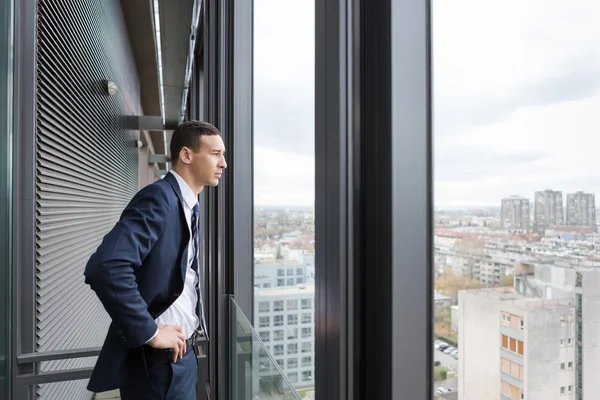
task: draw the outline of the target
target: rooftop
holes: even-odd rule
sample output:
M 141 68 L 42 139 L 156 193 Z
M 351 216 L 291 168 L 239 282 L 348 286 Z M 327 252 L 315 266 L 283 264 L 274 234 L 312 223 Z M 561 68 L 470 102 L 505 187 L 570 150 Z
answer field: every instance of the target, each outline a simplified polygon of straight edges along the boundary
M 305 294 L 307 295 L 314 296 L 315 291 L 315 287 L 314 282 L 310 284 L 303 284 L 295 286 L 289 286 L 273 288 L 255 288 L 255 295 L 263 297 L 266 296 L 272 296 L 277 297 L 289 295 L 301 295 Z
M 477 296 L 497 300 L 503 304 L 509 304 L 523 310 L 528 311 L 538 309 L 566 308 L 574 306 L 574 301 L 569 298 L 547 300 L 542 298 L 526 296 L 515 292 L 513 288 L 502 287 L 500 288 L 488 288 L 476 289 L 465 291 L 468 295 Z

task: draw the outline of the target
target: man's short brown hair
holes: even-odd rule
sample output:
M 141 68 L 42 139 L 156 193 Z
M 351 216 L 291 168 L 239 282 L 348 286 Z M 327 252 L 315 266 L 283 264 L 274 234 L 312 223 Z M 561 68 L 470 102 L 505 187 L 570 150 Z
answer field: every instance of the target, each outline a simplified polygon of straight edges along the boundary
M 174 166 L 179 160 L 179 154 L 183 147 L 188 147 L 194 151 L 198 151 L 201 145 L 200 138 L 204 135 L 221 135 L 217 128 L 208 122 L 202 121 L 190 120 L 179 124 L 172 134 L 170 145 L 171 161 Z

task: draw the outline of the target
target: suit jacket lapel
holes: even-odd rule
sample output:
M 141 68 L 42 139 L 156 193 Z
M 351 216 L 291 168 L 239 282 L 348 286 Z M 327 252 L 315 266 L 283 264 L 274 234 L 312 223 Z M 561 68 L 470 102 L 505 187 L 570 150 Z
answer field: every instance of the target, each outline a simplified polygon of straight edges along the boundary
M 180 220 L 183 228 L 184 234 L 184 238 L 186 239 L 185 246 L 184 250 L 181 257 L 180 265 L 182 280 L 185 284 L 185 278 L 187 270 L 188 264 L 188 259 L 190 236 L 190 227 L 188 227 L 186 218 L 184 210 L 184 202 L 179 185 L 175 176 L 168 172 L 164 178 L 168 182 L 169 182 L 176 194 L 178 198 L 179 202 L 179 210 Z

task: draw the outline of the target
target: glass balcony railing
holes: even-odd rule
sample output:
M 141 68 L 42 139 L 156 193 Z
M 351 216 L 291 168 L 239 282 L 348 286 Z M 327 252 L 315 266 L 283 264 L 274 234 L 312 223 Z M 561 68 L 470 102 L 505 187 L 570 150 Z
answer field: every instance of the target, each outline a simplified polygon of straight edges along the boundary
M 266 400 L 277 399 L 302 400 L 288 380 L 282 370 L 280 365 L 273 359 L 272 355 L 237 304 L 234 298 L 230 297 L 231 356 L 230 364 L 231 384 L 230 392 L 232 400 Z

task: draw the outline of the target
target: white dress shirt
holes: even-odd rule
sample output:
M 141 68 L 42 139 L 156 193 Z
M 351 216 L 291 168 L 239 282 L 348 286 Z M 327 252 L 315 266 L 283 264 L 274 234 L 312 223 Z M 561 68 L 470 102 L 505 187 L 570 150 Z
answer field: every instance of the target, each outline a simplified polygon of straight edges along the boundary
M 190 231 L 190 240 L 188 245 L 187 264 L 186 274 L 183 292 L 169 308 L 155 320 L 158 325 L 176 325 L 181 326 L 186 338 L 190 338 L 199 325 L 199 319 L 196 312 L 198 297 L 197 287 L 198 283 L 198 275 L 192 268 L 192 264 L 194 257 L 194 246 L 191 228 L 191 223 L 193 208 L 197 203 L 197 199 L 191 189 L 187 184 L 175 171 L 171 170 L 170 173 L 174 175 L 178 183 L 183 199 L 182 205 L 184 210 L 188 228 Z

